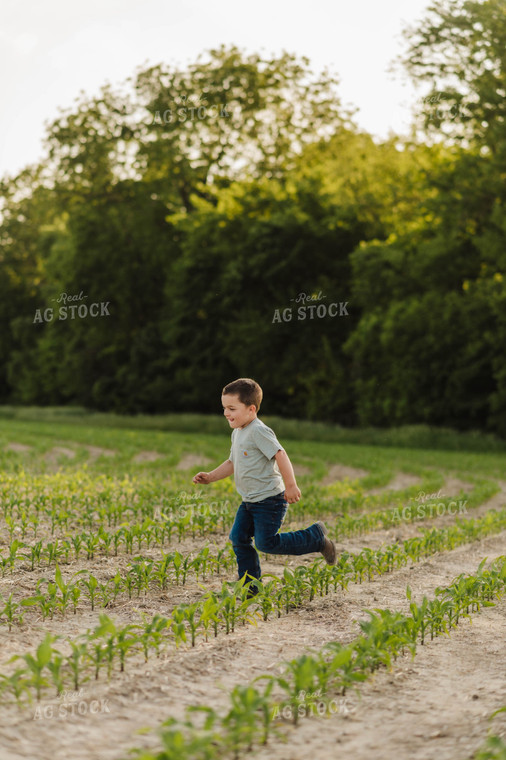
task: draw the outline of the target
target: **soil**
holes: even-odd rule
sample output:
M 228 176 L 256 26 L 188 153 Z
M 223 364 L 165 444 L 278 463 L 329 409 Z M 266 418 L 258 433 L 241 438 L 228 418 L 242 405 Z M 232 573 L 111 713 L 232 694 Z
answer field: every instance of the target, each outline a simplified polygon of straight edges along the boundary
M 159 660 L 153 657 L 145 665 L 140 657 L 129 658 L 123 675 L 116 670 L 109 684 L 104 678 L 82 684 L 82 694 L 44 698 L 38 714 L 36 703 L 22 710 L 15 705 L 0 706 L 0 753 L 2 760 L 68 760 L 118 760 L 126 757 L 131 746 L 159 747 L 155 734 L 136 735 L 137 728 L 154 727 L 169 716 L 183 718 L 185 705 L 204 703 L 219 711 L 227 706 L 227 693 L 236 684 L 244 684 L 262 673 L 279 673 L 282 662 L 333 640 L 349 642 L 359 634 L 358 620 L 366 617 L 364 610 L 376 607 L 408 611 L 405 590 L 410 584 L 415 602 L 425 594 L 432 599 L 435 587 L 447 585 L 460 573 L 473 573 L 484 556 L 490 561 L 506 552 L 506 532 L 432 557 L 361 584 L 350 584 L 347 590 L 316 599 L 281 617 L 238 628 L 228 636 L 223 633 L 207 642 L 199 638 L 195 648 L 168 649 Z M 284 722 L 287 741 L 271 738 L 268 746 L 240 756 L 264 760 L 307 760 L 308 754 L 323 760 L 342 758 L 388 760 L 395 756 L 402 760 L 454 760 L 471 757 L 484 740 L 489 726 L 488 715 L 506 703 L 506 649 L 504 642 L 506 603 L 505 599 L 462 622 L 450 634 L 418 646 L 414 661 L 409 655 L 399 658 L 390 671 L 382 670 L 360 687 L 360 694 L 333 695 L 339 703 L 340 711 L 327 718 L 314 717 L 302 719 L 297 729 Z M 47 629 L 72 638 L 96 624 L 101 610 L 92 611 L 84 603 L 78 614 L 43 622 L 34 611 L 27 612 L 25 624 L 8 632 L 6 626 L 0 627 L 1 668 L 13 653 L 31 650 Z M 130 622 L 141 612 L 167 614 L 174 604 L 195 599 L 203 592 L 194 580 L 184 586 L 172 586 L 164 593 L 153 591 L 146 596 L 121 603 L 107 612 L 121 623 Z M 340 542 L 339 548 L 352 551 L 417 534 L 422 524 L 411 523 Z M 2 593 L 32 594 L 38 577 L 44 576 L 45 568 L 30 573 L 24 566 L 2 580 Z M 99 578 L 108 577 L 131 557 L 98 557 L 72 564 L 71 571 L 87 566 Z M 315 556 L 262 558 L 262 571 L 280 574 L 286 562 L 289 567 L 312 562 Z M 476 515 L 506 503 L 506 483 L 501 483 L 502 491 L 471 514 Z M 210 539 L 189 537 L 169 548 L 195 552 Z M 453 515 L 443 515 L 423 524 L 440 526 L 455 519 Z M 208 577 L 205 589 L 220 587 L 224 577 Z M 492 726 L 498 731 L 505 731 L 506 721 L 498 715 Z M 210 537 L 218 545 L 225 545 L 225 534 Z M 226 577 L 232 581 L 236 572 L 230 571 Z M 65 577 L 70 568 L 62 566 Z M 54 717 L 48 717 L 51 704 Z
M 90 460 L 93 461 L 97 459 L 98 457 L 102 456 L 111 457 L 118 453 L 117 451 L 96 446 L 88 445 L 84 447 L 88 450 Z
M 53 472 L 59 469 L 61 464 L 67 460 L 75 459 L 76 451 L 70 448 L 62 446 L 55 446 L 44 454 L 44 459 L 47 464 L 47 468 L 49 472 Z
M 213 460 L 203 455 L 187 454 L 180 460 L 176 467 L 177 470 L 188 470 L 194 468 L 211 464 Z
M 300 477 L 311 474 L 311 469 L 308 467 L 304 465 L 298 464 L 293 464 L 293 469 L 296 476 L 296 477 Z
M 9 442 L 4 448 L 8 451 L 13 451 L 19 453 L 24 453 L 29 451 L 33 448 L 31 446 L 19 443 L 13 442 Z
M 333 464 L 330 468 L 326 476 L 320 481 L 321 485 L 329 485 L 337 481 L 343 480 L 348 477 L 351 480 L 362 478 L 369 474 L 368 472 L 360 468 L 356 468 L 341 464 Z
M 154 451 L 141 451 L 132 457 L 132 461 L 137 463 L 150 462 L 160 459 L 163 455 L 158 452 Z
M 403 490 L 418 484 L 421 480 L 416 476 L 404 473 L 397 473 L 389 484 L 385 486 L 371 489 L 366 492 L 372 495 L 381 493 L 387 491 Z

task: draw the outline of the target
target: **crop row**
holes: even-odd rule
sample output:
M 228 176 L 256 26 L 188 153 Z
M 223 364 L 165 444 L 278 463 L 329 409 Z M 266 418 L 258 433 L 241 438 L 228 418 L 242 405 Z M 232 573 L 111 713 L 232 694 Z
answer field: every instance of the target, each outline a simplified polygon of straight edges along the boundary
M 393 527 L 404 522 L 417 522 L 443 514 L 451 514 L 459 516 L 480 505 L 498 491 L 498 486 L 489 480 L 477 484 L 471 495 L 461 494 L 457 497 L 440 497 L 423 501 L 418 501 L 414 498 L 408 499 L 397 498 L 398 506 L 380 510 L 366 510 L 356 514 L 357 509 L 367 507 L 371 497 L 365 496 L 360 492 L 354 501 L 349 496 L 335 502 L 332 506 L 332 511 L 342 510 L 330 536 L 338 541 L 347 536 L 358 536 L 376 530 L 382 530 Z M 291 519 L 298 519 L 299 502 L 295 511 L 290 506 Z M 329 511 L 329 505 L 323 502 L 317 512 L 325 513 Z M 391 492 L 388 500 L 393 501 Z M 353 506 L 350 512 L 350 500 Z
M 434 599 L 423 598 L 421 605 L 410 602 L 410 616 L 384 609 L 365 610 L 370 619 L 359 622 L 362 634 L 346 646 L 334 640 L 314 654 L 304 654 L 286 663 L 281 675 L 261 675 L 246 685 L 238 685 L 230 692 L 228 709 L 222 716 L 210 705 L 187 706 L 184 722 L 171 718 L 162 723 L 159 732 L 163 749 L 159 752 L 135 750 L 128 753 L 137 760 L 214 760 L 232 754 L 236 759 L 242 751 L 252 751 L 254 744 L 266 744 L 270 735 L 277 732 L 280 717 L 286 715 L 286 706 L 294 724 L 317 703 L 328 712 L 330 691 L 344 693 L 349 688 L 354 688 L 382 666 L 391 667 L 398 656 L 408 650 L 414 659 L 418 638 L 423 643 L 425 630 L 430 627 L 434 635 L 448 632 L 457 625 L 462 616 L 470 617 L 470 612 L 479 611 L 480 607 L 493 605 L 492 599 L 502 595 L 506 587 L 506 557 L 500 557 L 485 571 L 483 560 L 474 576 L 460 575 L 449 587 L 436 589 Z M 272 698 L 274 688 L 283 695 L 281 700 Z M 409 586 L 406 595 L 411 596 Z
M 375 550 L 366 547 L 356 554 L 342 553 L 336 565 L 322 568 L 320 559 L 307 566 L 299 566 L 294 572 L 285 567 L 283 575 L 283 588 L 277 588 L 278 578 L 270 574 L 263 575 L 271 580 L 261 586 L 265 592 L 259 598 L 264 619 L 275 609 L 280 614 L 281 608 L 300 604 L 303 598 L 313 599 L 316 593 L 327 594 L 330 587 L 345 589 L 350 581 L 361 583 L 366 574 L 369 579 L 439 551 L 452 549 L 461 544 L 501 530 L 506 527 L 506 510 L 489 512 L 481 518 L 464 520 L 448 528 L 426 530 L 421 537 L 416 537 Z M 195 557 L 175 552 L 164 554 L 158 561 L 140 558 L 129 566 L 124 576 L 119 572 L 103 583 L 85 569 L 77 572 L 64 581 L 60 568 L 56 567 L 54 580 L 38 579 L 36 595 L 16 602 L 11 594 L 0 603 L 0 622 L 4 620 L 10 625 L 23 623 L 23 608 L 37 606 L 44 618 L 52 617 L 57 610 L 64 616 L 69 607 L 76 613 L 78 603 L 84 598 L 88 599 L 93 610 L 97 602 L 105 608 L 115 601 L 120 593 L 127 592 L 130 600 L 134 591 L 139 596 L 152 588 L 164 591 L 170 582 L 185 583 L 190 573 L 205 580 L 206 574 L 231 569 L 235 564 L 235 556 L 230 544 L 213 555 L 206 546 Z M 47 591 L 43 590 L 43 584 L 47 584 Z
M 8 552 L 0 554 L 0 565 L 3 576 L 8 569 L 12 572 L 17 559 L 25 559 L 29 561 L 32 569 L 45 561 L 49 567 L 52 563 L 63 562 L 68 563 L 71 558 L 78 560 L 80 553 L 86 551 L 86 559 L 93 559 L 96 552 L 104 553 L 107 557 L 112 551 L 116 557 L 122 546 L 127 554 L 132 554 L 136 545 L 137 552 L 145 545 L 148 550 L 152 544 L 161 548 L 172 540 L 172 535 L 176 534 L 180 543 L 185 534 L 191 532 L 194 539 L 198 529 L 201 536 L 218 528 L 220 520 L 224 531 L 232 521 L 229 502 L 222 504 L 219 510 L 213 510 L 212 505 L 201 503 L 197 510 L 196 504 L 181 504 L 183 514 L 176 519 L 162 514 L 161 519 L 157 521 L 146 516 L 141 523 L 121 525 L 115 532 L 109 532 L 101 525 L 97 532 L 87 531 L 48 541 L 44 544 L 41 539 L 30 545 L 11 536 Z M 399 517 L 394 515 L 395 510 L 367 513 L 355 516 L 342 516 L 330 532 L 338 539 L 348 535 L 357 535 L 376 528 L 383 528 L 399 523 Z M 417 519 L 414 510 L 406 515 L 409 520 Z
M 44 563 L 48 565 L 59 562 L 68 563 L 72 560 L 78 560 L 81 554 L 86 554 L 86 559 L 90 560 L 98 553 L 117 556 L 122 548 L 126 554 L 131 554 L 142 549 L 156 546 L 161 549 L 172 540 L 173 533 L 177 533 L 178 543 L 189 530 L 190 516 L 187 515 L 176 521 L 170 520 L 156 521 L 146 518 L 143 522 L 132 525 L 124 524 L 113 533 L 101 527 L 97 532 L 89 531 L 54 539 L 45 543 L 41 540 L 31 544 L 15 539 L 10 540 L 7 552 L 0 554 L 0 566 L 4 576 L 8 569 L 12 573 L 17 560 L 27 560 L 32 570 Z M 193 538 L 195 538 L 195 522 L 192 531 Z M 202 536 L 205 532 L 205 527 L 201 527 Z
M 162 514 L 183 516 L 189 513 L 198 516 L 219 517 L 221 511 L 230 513 L 229 489 L 222 487 L 214 490 L 217 500 L 210 502 L 203 501 L 204 506 L 200 508 L 202 496 L 198 489 L 189 494 L 181 490 L 177 491 L 171 485 L 156 479 L 125 478 L 120 480 L 103 475 L 93 479 L 86 473 L 81 472 L 73 474 L 36 475 L 0 473 L 0 507 L 10 535 L 20 531 L 22 539 L 30 532 L 35 538 L 41 527 L 50 531 L 52 536 L 59 531 L 79 528 L 114 527 L 128 521 L 141 521 Z
M 349 505 L 346 499 L 340 504 L 336 504 L 336 508 L 340 507 L 343 511 L 331 532 L 331 536 L 336 540 L 350 536 L 355 536 L 381 529 L 387 529 L 405 522 L 416 522 L 421 521 L 445 514 L 452 514 L 456 516 L 467 514 L 467 510 L 475 508 L 485 501 L 498 491 L 498 486 L 487 480 L 477 485 L 470 496 L 464 499 L 462 494 L 457 497 L 440 497 L 418 502 L 414 499 L 401 500 L 398 506 L 384 510 L 364 511 L 358 514 L 348 511 Z M 363 497 L 361 507 L 365 506 L 368 497 Z M 324 504 L 319 511 L 325 511 Z
M 41 532 L 59 537 L 71 530 L 85 529 L 105 529 L 128 523 L 162 520 L 173 523 L 174 529 L 191 531 L 194 537 L 198 530 L 201 536 L 208 532 L 228 529 L 235 510 L 228 496 L 230 483 L 214 491 L 217 497 L 209 501 L 198 489 L 190 494 L 183 491 L 175 491 L 162 482 L 147 482 L 137 479 L 119 481 L 103 476 L 94 482 L 86 474 L 79 473 L 71 476 L 61 474 L 49 476 L 0 475 L 0 504 L 11 541 L 15 537 L 24 541 L 29 534 L 33 539 Z M 389 510 L 364 511 L 361 515 L 349 514 L 364 508 L 371 498 L 358 491 L 350 496 L 334 498 L 321 489 L 310 487 L 301 501 L 291 505 L 287 517 L 287 522 L 303 519 L 308 515 L 319 516 L 331 514 L 342 516 L 339 535 L 350 535 L 393 525 L 399 523 L 399 506 Z M 479 484 L 466 502 L 472 507 L 480 503 L 498 489 L 491 481 Z M 415 520 L 426 515 L 426 505 L 410 503 L 400 505 L 403 520 Z M 448 507 L 452 499 L 443 498 L 438 501 Z
M 211 590 L 195 603 L 179 605 L 173 609 L 170 618 L 157 615 L 148 620 L 144 615 L 142 624 L 130 624 L 120 629 L 105 615 L 100 616 L 101 623 L 93 633 L 87 632 L 81 641 L 69 641 L 73 653 L 65 661 L 63 655 L 51 646 L 56 637 L 48 634 L 37 650 L 44 661 L 29 654 L 23 655 L 28 667 L 17 669 L 13 674 L 0 676 L 4 688 L 17 698 L 34 688 L 39 699 L 41 687 L 47 685 L 47 678 L 41 678 L 42 670 L 47 666 L 53 678 L 54 684 L 60 691 L 63 677 L 74 679 L 74 688 L 78 690 L 80 680 L 91 666 L 95 666 L 95 679 L 99 676 L 100 665 L 106 661 L 109 675 L 117 651 L 120 663 L 120 671 L 124 670 L 126 652 L 142 651 L 147 661 L 150 647 L 154 647 L 158 656 L 162 645 L 172 641 L 176 646 L 190 639 L 193 647 L 199 634 L 207 639 L 210 631 L 217 637 L 220 628 L 228 634 L 239 623 L 254 622 L 262 616 L 265 621 L 273 611 L 279 616 L 316 595 L 328 594 L 331 587 L 345 589 L 351 580 L 360 582 L 365 575 L 381 574 L 430 554 L 488 534 L 504 527 L 506 523 L 506 510 L 491 513 L 478 520 L 467 520 L 465 526 L 454 526 L 450 529 L 428 531 L 424 536 L 411 539 L 402 546 L 398 544 L 375 551 L 366 549 L 356 555 L 344 553 L 335 566 L 322 565 L 322 560 L 316 560 L 311 566 L 301 566 L 292 571 L 286 567 L 281 578 L 265 574 L 264 578 L 271 578 L 265 583 L 253 580 L 247 583 L 245 577 L 235 583 L 223 582 L 220 594 Z M 109 636 L 106 645 L 100 639 L 104 632 Z M 257 594 L 251 597 L 252 586 L 256 587 Z M 62 599 L 64 593 L 55 581 Z M 60 575 L 61 587 L 67 587 Z M 99 642 L 91 645 L 98 636 Z M 16 619 L 16 609 L 12 618 Z
M 301 713 L 306 716 L 316 702 L 328 710 L 330 690 L 345 692 L 347 688 L 355 687 L 381 666 L 389 667 L 406 649 L 415 657 L 417 640 L 420 636 L 423 644 L 423 626 L 431 625 L 436 633 L 447 632 L 456 625 L 463 614 L 469 616 L 468 610 L 491 604 L 490 598 L 502 595 L 506 585 L 506 556 L 495 561 L 489 570 L 484 570 L 482 561 L 475 576 L 460 576 L 447 589 L 436 589 L 436 598 L 429 601 L 425 596 L 421 605 L 410 604 L 410 616 L 384 609 L 366 611 L 370 618 L 360 623 L 362 635 L 346 646 L 334 640 L 314 654 L 305 654 L 286 663 L 282 675 L 266 675 L 258 677 L 249 684 L 236 686 L 230 693 L 227 711 L 222 716 L 212 707 L 206 705 L 188 706 L 184 722 L 171 718 L 162 723 L 158 731 L 163 749 L 159 752 L 139 749 L 128 753 L 137 760 L 214 760 L 232 754 L 237 759 L 240 752 L 252 750 L 255 744 L 266 744 L 270 735 L 276 732 L 276 720 L 287 706 L 295 724 Z M 281 701 L 271 698 L 275 687 L 286 695 Z M 257 685 L 260 680 L 266 682 L 262 689 Z
M 0 594 L 0 622 L 7 622 L 10 630 L 13 623 L 22 624 L 24 616 L 23 609 L 27 607 L 37 607 L 44 618 L 53 618 L 55 612 L 60 612 L 63 618 L 70 607 L 76 615 L 78 603 L 84 598 L 88 600 L 93 610 L 97 603 L 104 608 L 115 602 L 121 593 L 127 593 L 130 600 L 135 592 L 138 597 L 152 588 L 163 591 L 171 583 L 184 585 L 191 574 L 205 582 L 207 574 L 219 575 L 222 570 L 230 570 L 236 563 L 235 555 L 230 545 L 221 549 L 215 554 L 211 554 L 209 547 L 204 547 L 196 556 L 184 555 L 177 551 L 165 554 L 158 560 L 140 558 L 129 564 L 124 575 L 117 571 L 113 577 L 101 582 L 87 569 L 77 571 L 68 580 L 64 580 L 60 567 L 56 564 L 54 580 L 42 578 L 37 581 L 36 595 L 24 598 L 18 602 L 14 600 L 12 592 L 6 600 Z

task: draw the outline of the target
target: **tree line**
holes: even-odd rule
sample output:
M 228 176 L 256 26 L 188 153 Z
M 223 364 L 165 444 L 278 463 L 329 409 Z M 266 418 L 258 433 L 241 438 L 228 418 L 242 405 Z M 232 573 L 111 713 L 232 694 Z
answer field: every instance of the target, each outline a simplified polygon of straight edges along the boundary
M 254 376 L 265 389 L 264 412 L 355 425 L 389 426 L 421 422 L 463 429 L 481 428 L 506 435 L 506 214 L 505 210 L 506 142 L 506 15 L 501 1 L 444 0 L 406 34 L 405 53 L 397 64 L 430 91 L 418 104 L 410 135 L 378 141 L 355 125 L 354 114 L 341 104 L 336 77 L 312 72 L 309 61 L 286 53 L 269 59 L 231 47 L 212 50 L 185 70 L 163 64 L 136 71 L 127 93 L 105 86 L 96 98 L 84 98 L 47 127 L 45 160 L 1 181 L 0 277 L 0 403 L 51 405 L 68 404 L 118 412 L 220 411 L 219 392 L 226 382 L 238 376 Z

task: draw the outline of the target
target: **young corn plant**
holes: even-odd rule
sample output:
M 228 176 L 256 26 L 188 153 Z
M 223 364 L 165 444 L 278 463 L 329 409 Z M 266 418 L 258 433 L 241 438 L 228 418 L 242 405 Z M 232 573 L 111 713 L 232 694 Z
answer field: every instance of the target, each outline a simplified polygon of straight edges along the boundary
M 52 642 L 57 638 L 48 632 L 43 640 L 39 645 L 36 650 L 35 656 L 29 653 L 21 655 L 15 655 L 8 661 L 11 662 L 19 659 L 23 659 L 31 676 L 29 684 L 35 688 L 37 701 L 40 701 L 41 693 L 42 688 L 49 685 L 49 683 L 43 672 L 51 660 L 53 652 Z
M 261 712 L 263 716 L 263 724 L 264 728 L 261 737 L 264 742 L 268 731 L 268 724 L 269 716 L 272 711 L 266 692 L 262 693 L 251 685 L 236 685 L 230 694 L 231 707 L 221 721 L 221 726 L 224 731 L 225 744 L 234 754 L 234 758 L 239 758 L 241 750 L 248 752 L 252 750 L 254 741 L 259 737 L 260 729 L 257 712 Z
M 279 676 L 259 676 L 263 678 L 272 679 L 288 696 L 282 703 L 290 706 L 294 724 L 298 724 L 299 714 L 299 707 L 302 703 L 305 707 L 315 703 L 319 691 L 318 686 L 321 674 L 321 670 L 317 659 L 305 654 L 297 658 L 285 663 L 285 672 Z
M 59 538 L 55 538 L 54 541 L 50 542 L 46 545 L 46 556 L 48 560 L 48 565 L 49 567 L 52 563 L 56 563 L 64 554 L 65 550 L 65 546 L 63 542 Z
M 140 627 L 136 624 L 129 624 L 117 630 L 116 639 L 116 647 L 119 651 L 120 667 L 120 672 L 124 672 L 126 656 L 128 654 L 129 650 L 134 648 L 138 645 L 140 640 L 138 635 L 134 634 L 132 636 L 132 632 Z
M 37 530 L 40 523 L 39 516 L 37 512 L 36 514 L 34 514 L 30 515 L 28 519 L 32 527 L 34 535 L 35 539 L 37 535 Z
M 113 601 L 116 601 L 116 599 L 119 594 L 124 588 L 124 582 L 119 572 L 117 572 L 113 578 L 113 588 L 112 592 L 113 596 Z
M 170 575 L 170 570 L 172 563 L 174 554 L 164 554 L 159 562 L 155 563 L 154 570 L 153 574 L 157 581 L 158 585 L 161 590 L 165 590 L 167 586 L 168 579 Z
M 0 555 L 0 564 L 2 571 L 2 577 L 4 577 L 6 573 L 9 563 L 9 558 L 6 556 Z
M 267 621 L 270 613 L 274 610 L 275 604 L 274 600 L 275 592 L 281 582 L 278 577 L 274 575 L 265 573 L 262 577 L 265 578 L 267 575 L 273 579 L 263 584 L 263 588 L 258 595 L 256 599 L 260 607 L 262 615 L 264 621 Z
M 62 672 L 62 668 L 64 663 L 64 659 L 63 655 L 53 648 L 53 655 L 51 660 L 46 664 L 51 674 L 52 681 L 56 688 L 56 693 L 59 694 L 63 690 L 64 684 Z
M 214 760 L 218 760 L 220 755 L 216 745 L 219 741 L 219 735 L 215 731 L 207 730 L 208 721 L 203 731 L 196 732 L 190 721 L 185 721 L 182 728 L 175 719 L 170 718 L 163 722 L 159 731 L 161 742 L 163 747 L 161 756 L 167 760 Z M 148 760 L 154 760 L 152 755 Z
M 415 622 L 417 631 L 419 631 L 421 638 L 421 644 L 424 645 L 425 634 L 427 626 L 426 612 L 428 604 L 428 600 L 426 596 L 423 597 L 422 605 L 420 607 L 411 601 L 412 597 L 411 587 L 408 585 L 406 593 L 407 598 L 410 602 L 410 610 L 412 618 Z
M 199 602 L 194 602 L 196 603 L 181 605 L 184 612 L 184 618 L 187 623 L 190 630 L 191 638 L 191 646 L 195 647 L 196 634 L 201 622 L 201 615 L 197 618 L 197 614 L 200 610 L 201 606 Z
M 23 623 L 24 615 L 18 612 L 23 603 L 18 603 L 13 600 L 13 595 L 11 592 L 7 600 L 0 595 L 1 603 L 4 603 L 4 607 L 0 609 L 0 619 L 5 616 L 8 624 L 8 629 L 11 633 L 13 623 L 20 625 Z
M 145 662 L 147 662 L 149 657 L 149 649 L 152 645 L 155 649 L 157 658 L 160 652 L 160 646 L 163 639 L 163 635 L 169 625 L 169 620 L 161 615 L 155 614 L 150 620 L 144 612 L 142 615 L 143 623 L 139 637 L 142 645 Z
M 124 524 L 120 527 L 122 527 L 123 538 L 125 542 L 125 548 L 127 554 L 133 554 L 133 544 L 135 536 L 134 532 L 129 524 Z
M 11 574 L 13 571 L 14 565 L 19 553 L 19 557 L 22 556 L 19 552 L 20 549 L 26 546 L 24 543 L 16 539 L 10 542 L 9 550 L 9 554 L 8 561 L 10 568 Z
M 107 659 L 107 650 L 102 641 L 95 641 L 88 646 L 88 655 L 93 663 L 94 669 L 94 676 L 95 680 L 98 680 L 101 666 L 106 663 Z
M 104 550 L 105 556 L 109 556 L 109 553 L 113 544 L 113 535 L 105 530 L 101 527 L 98 534 L 100 548 Z
M 82 548 L 83 540 L 82 535 L 76 534 L 71 537 L 71 542 L 73 546 L 75 559 L 78 560 Z
M 171 628 L 174 635 L 174 641 L 178 649 L 180 642 L 186 642 L 185 613 L 184 606 L 180 605 L 174 609 L 172 613 Z
M 35 561 L 39 567 L 41 562 L 42 546 L 42 539 L 37 542 L 28 548 L 30 549 L 29 554 L 25 554 L 23 558 L 29 559 L 31 563 L 31 569 L 33 572 L 35 565 Z
M 175 576 L 176 580 L 176 584 L 179 585 L 179 580 L 181 576 L 182 571 L 183 557 L 179 551 L 174 552 L 173 561 Z
M 83 682 L 82 673 L 85 667 L 86 660 L 89 656 L 88 646 L 87 641 L 79 642 L 70 640 L 71 653 L 67 658 L 66 662 L 71 672 L 73 680 L 73 687 L 78 692 L 80 684 Z
M 123 528 L 121 528 L 113 535 L 114 556 L 117 556 L 118 554 L 119 547 L 124 534 L 124 532 Z
M 29 676 L 29 670 L 23 667 L 21 668 L 17 668 L 12 674 L 8 676 L 0 674 L 0 686 L 1 692 L 8 691 L 12 692 L 19 708 L 22 704 L 24 695 L 26 696 L 29 702 L 32 703 L 32 680 Z
M 181 566 L 181 572 L 182 584 L 185 585 L 187 577 L 192 565 L 192 559 L 190 555 L 187 555 L 184 559 Z
M 361 670 L 355 656 L 355 652 L 352 645 L 344 645 L 339 642 L 336 641 L 326 644 L 323 651 L 328 651 L 332 656 L 328 664 L 328 669 L 333 682 L 341 691 L 343 697 L 349 688 L 355 688 L 357 691 L 357 683 L 367 680 L 367 673 Z
M 226 571 L 230 566 L 230 550 L 227 546 L 217 551 L 215 562 L 217 564 L 215 565 L 216 569 L 215 571 L 217 575 L 220 575 L 220 571 L 222 566 Z
M 207 643 L 209 630 L 212 624 L 214 631 L 214 635 L 216 638 L 218 634 L 219 614 L 220 605 L 214 592 L 211 592 L 204 602 L 201 613 L 200 619 L 205 635 L 205 640 Z
M 83 579 L 81 583 L 83 587 L 87 590 L 91 605 L 91 610 L 94 611 L 95 602 L 96 594 L 97 596 L 98 583 L 97 579 L 90 573 L 88 579 Z
M 197 556 L 194 560 L 192 564 L 197 578 L 198 579 L 200 571 L 202 573 L 202 580 L 205 581 L 206 574 L 209 557 L 209 548 L 207 545 Z
M 234 582 L 223 582 L 221 592 L 220 603 L 220 611 L 225 621 L 226 634 L 234 631 L 236 620 L 246 614 L 246 610 L 254 599 L 246 599 L 247 589 L 244 589 L 245 580 L 245 576 L 239 580 Z
M 123 580 L 123 585 L 124 589 L 128 592 L 129 599 L 131 599 L 135 584 L 136 579 L 134 574 L 128 571 Z
M 98 595 L 100 599 L 100 605 L 104 608 L 110 607 L 111 601 L 111 597 L 113 593 L 112 584 L 109 580 L 104 583 L 99 582 L 98 587 Z
M 71 579 L 66 584 L 63 578 L 59 565 L 56 563 L 55 572 L 55 584 L 61 595 L 61 597 L 57 602 L 57 607 L 61 610 L 63 618 L 65 616 L 65 612 L 70 603 L 74 601 L 74 615 L 76 612 L 76 606 L 74 589 L 78 588 L 77 584 L 72 581 L 76 576 L 81 575 L 87 571 L 84 570 L 78 571 L 72 575 Z
M 44 619 L 49 616 L 52 621 L 54 613 L 58 606 L 58 589 L 57 584 L 44 578 L 37 581 L 37 590 L 38 594 L 35 598 L 43 615 Z M 41 585 L 45 582 L 47 583 L 47 590 L 45 595 L 40 589 Z M 29 602 L 30 598 L 25 601 Z
M 94 559 L 95 552 L 98 547 L 100 543 L 100 538 L 98 535 L 91 533 L 86 536 L 85 543 L 87 554 L 87 559 Z
M 135 584 L 137 591 L 137 596 L 140 597 L 142 589 L 146 594 L 149 587 L 149 583 L 153 573 L 153 561 L 139 561 L 130 566 L 129 574 L 133 574 L 135 581 L 134 586 Z
M 91 656 L 95 665 L 95 677 L 97 680 L 99 670 L 103 661 L 107 663 L 107 676 L 109 681 L 111 677 L 116 651 L 115 645 L 117 629 L 113 620 L 104 613 L 100 613 L 99 618 L 99 624 L 91 634 L 88 634 L 88 640 L 93 642 L 97 639 L 106 641 L 104 646 L 100 641 L 94 643 L 91 651 Z M 97 650 L 97 643 L 101 646 Z
M 5 519 L 6 524 L 8 528 L 9 536 L 11 543 L 13 539 L 13 535 L 16 529 L 16 524 L 12 517 L 8 515 Z

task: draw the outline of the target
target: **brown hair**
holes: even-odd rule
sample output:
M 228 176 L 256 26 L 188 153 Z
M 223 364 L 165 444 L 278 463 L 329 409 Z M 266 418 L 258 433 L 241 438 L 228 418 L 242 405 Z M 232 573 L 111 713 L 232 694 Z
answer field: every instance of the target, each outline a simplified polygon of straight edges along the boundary
M 254 405 L 258 413 L 263 396 L 262 390 L 257 382 L 249 378 L 240 378 L 226 385 L 223 389 L 222 394 L 225 395 L 229 394 L 238 396 L 241 403 L 245 404 L 247 406 Z

